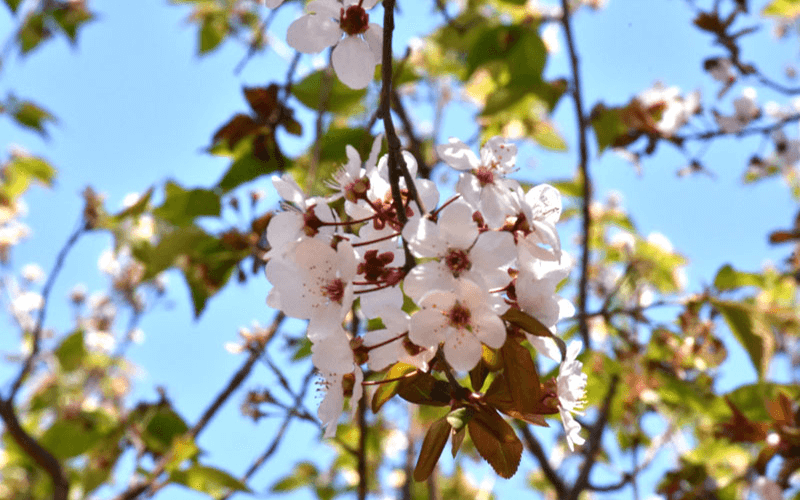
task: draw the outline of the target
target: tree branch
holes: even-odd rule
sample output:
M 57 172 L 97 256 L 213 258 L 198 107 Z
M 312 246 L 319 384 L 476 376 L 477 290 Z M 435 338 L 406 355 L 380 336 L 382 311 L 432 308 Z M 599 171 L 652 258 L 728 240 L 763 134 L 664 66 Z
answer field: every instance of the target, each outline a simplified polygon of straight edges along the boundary
M 201 433 L 223 405 L 249 375 L 268 343 L 274 336 L 286 316 L 282 313 L 277 313 L 266 335 L 266 340 L 257 348 L 251 345 L 250 354 L 244 364 L 237 371 L 218 395 L 212 402 L 194 426 L 190 429 L 189 434 L 194 439 Z M 148 477 L 132 485 L 113 499 L 116 500 L 132 500 L 149 491 L 151 495 L 165 486 L 170 481 L 166 480 L 158 482 L 159 478 L 164 472 L 171 459 L 171 453 L 165 453 Z
M 13 383 L 9 394 L 7 398 L 8 403 L 13 407 L 13 401 L 19 390 L 24 380 L 31 372 L 35 359 L 38 355 L 40 348 L 41 335 L 51 292 L 56 280 L 64 264 L 67 255 L 79 238 L 83 232 L 87 230 L 87 223 L 82 219 L 79 225 L 73 232 L 67 241 L 58 253 L 54 267 L 49 276 L 44 286 L 42 294 L 43 300 L 42 306 L 39 310 L 36 324 L 32 336 L 32 350 L 26 359 L 22 369 Z
M 589 173 L 588 164 L 589 160 L 588 155 L 587 122 L 582 103 L 582 92 L 578 58 L 573 37 L 571 25 L 571 14 L 568 0 L 561 0 L 563 12 L 563 16 L 561 20 L 565 33 L 569 53 L 573 85 L 572 92 L 575 105 L 575 111 L 578 124 L 579 152 L 579 168 L 583 181 L 582 200 L 582 220 L 583 250 L 581 260 L 581 264 L 579 288 L 579 330 L 586 349 L 591 349 L 588 322 L 585 315 L 587 309 L 588 293 L 590 246 L 589 238 L 591 227 L 591 219 L 590 206 L 592 198 L 592 181 Z
M 528 449 L 536 458 L 545 476 L 548 480 L 555 490 L 558 498 L 562 498 L 566 491 L 566 487 L 562 479 L 554 469 L 550 465 L 548 458 L 540 444 L 536 438 L 531 432 L 527 424 L 518 426 Z
M 49 451 L 44 448 L 29 434 L 22 428 L 18 420 L 11 400 L 0 399 L 0 416 L 5 424 L 5 429 L 18 445 L 50 476 L 53 486 L 53 500 L 67 500 L 69 492 L 69 482 L 60 463 Z
M 611 403 L 615 395 L 619 380 L 619 378 L 616 374 L 612 376 L 607 393 L 602 404 L 597 420 L 591 427 L 590 435 L 584 448 L 584 456 L 586 457 L 580 469 L 578 477 L 569 492 L 566 498 L 569 500 L 577 500 L 581 492 L 588 488 L 590 475 L 597 458 L 598 453 L 600 449 L 601 440 L 608 420 Z

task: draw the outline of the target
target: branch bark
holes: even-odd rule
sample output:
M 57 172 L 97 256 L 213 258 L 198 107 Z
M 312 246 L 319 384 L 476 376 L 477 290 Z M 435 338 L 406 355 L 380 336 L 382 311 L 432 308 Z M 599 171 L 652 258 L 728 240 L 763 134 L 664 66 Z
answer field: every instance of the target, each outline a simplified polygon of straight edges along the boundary
M 569 0 L 561 0 L 563 12 L 561 22 L 564 29 L 567 42 L 573 83 L 572 93 L 575 105 L 575 111 L 578 124 L 579 152 L 579 168 L 583 181 L 582 200 L 582 222 L 583 250 L 581 260 L 581 264 L 579 288 L 579 330 L 586 349 L 591 349 L 588 322 L 585 314 L 587 309 L 588 293 L 590 248 L 589 237 L 591 229 L 591 217 L 590 208 L 592 197 L 592 182 L 589 171 L 587 128 L 588 124 L 583 108 L 582 99 L 582 91 L 578 57 L 572 32 Z

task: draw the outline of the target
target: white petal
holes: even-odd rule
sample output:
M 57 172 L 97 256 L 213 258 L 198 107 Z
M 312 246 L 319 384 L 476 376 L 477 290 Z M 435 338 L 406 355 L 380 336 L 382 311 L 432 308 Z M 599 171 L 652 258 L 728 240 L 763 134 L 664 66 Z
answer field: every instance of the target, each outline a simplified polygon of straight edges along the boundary
M 489 347 L 497 349 L 502 347 L 506 339 L 506 331 L 504 323 L 497 315 L 490 313 L 486 313 L 474 319 L 473 332 L 478 339 Z
M 470 206 L 462 201 L 457 201 L 445 207 L 440 213 L 437 225 L 442 238 L 447 248 L 467 250 L 472 246 L 478 236 L 478 227 L 476 222 L 472 218 L 473 212 Z
M 456 280 L 445 266 L 438 262 L 430 261 L 415 266 L 407 276 L 404 281 L 404 293 L 418 303 L 429 293 L 436 291 L 450 291 L 454 289 Z
M 282 4 L 284 0 L 266 0 L 266 5 L 267 7 L 272 9 L 276 8 Z
M 471 150 L 469 146 L 456 138 L 450 138 L 448 144 L 439 145 L 436 148 L 438 155 L 445 163 L 458 170 L 465 171 L 476 169 L 480 166 L 480 161 L 476 154 Z
M 383 30 L 381 26 L 374 23 L 370 23 L 367 30 L 363 35 L 370 48 L 375 58 L 375 63 L 379 65 L 382 61 L 383 33 Z
M 378 0 L 364 0 L 361 5 L 362 5 L 363 9 L 368 10 L 373 8 L 380 1 Z
M 581 445 L 585 443 L 585 439 L 580 436 L 578 432 L 582 429 L 580 425 L 569 412 L 563 409 L 559 409 L 560 414 L 565 430 L 566 438 L 570 451 L 574 451 L 574 444 Z
M 424 347 L 434 347 L 446 340 L 447 319 L 439 309 L 424 309 L 417 312 L 411 316 L 409 330 L 409 339 L 415 344 Z
M 339 79 L 347 86 L 354 89 L 361 89 L 366 88 L 373 79 L 375 68 L 375 60 L 369 45 L 362 39 L 355 36 L 347 36 L 337 44 L 332 53 L 332 61 L 334 69 Z
M 289 27 L 287 33 L 287 43 L 292 47 L 302 53 L 318 53 L 326 48 L 335 45 L 341 38 L 342 32 L 339 25 L 326 16 L 320 15 L 307 14 L 294 21 Z
M 457 371 L 468 371 L 475 367 L 481 358 L 482 352 L 481 342 L 469 332 L 465 330 L 452 330 L 445 343 L 444 350 L 445 357 L 448 363 Z

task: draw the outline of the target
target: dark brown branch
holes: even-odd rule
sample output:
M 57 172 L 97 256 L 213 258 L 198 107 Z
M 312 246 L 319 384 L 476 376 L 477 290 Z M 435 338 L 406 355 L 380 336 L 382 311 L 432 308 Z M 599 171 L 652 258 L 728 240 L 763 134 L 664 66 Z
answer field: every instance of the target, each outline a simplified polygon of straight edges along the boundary
M 589 482 L 589 478 L 600 450 L 601 440 L 605 430 L 609 415 L 611 403 L 616 393 L 619 377 L 615 374 L 611 379 L 608 390 L 601 407 L 596 421 L 591 427 L 589 438 L 583 448 L 583 452 L 585 459 L 580 469 L 578 477 L 567 495 L 567 500 L 577 500 L 581 492 L 588 488 Z
M 69 482 L 60 463 L 49 451 L 44 448 L 29 434 L 21 427 L 10 399 L 6 400 L 0 399 L 0 415 L 5 425 L 5 429 L 15 442 L 28 455 L 50 476 L 53 487 L 53 500 L 67 500 L 69 492 Z
M 572 92 L 575 105 L 575 111 L 578 124 L 579 152 L 579 169 L 583 180 L 582 191 L 582 251 L 579 286 L 579 314 L 581 315 L 579 323 L 579 330 L 586 349 L 591 349 L 588 324 L 585 315 L 587 309 L 589 272 L 591 219 L 590 206 L 592 198 L 592 182 L 589 172 L 588 164 L 589 160 L 588 154 L 587 121 L 582 102 L 582 90 L 578 58 L 572 33 L 570 8 L 568 0 L 561 0 L 563 12 L 562 23 L 565 32 L 570 60 L 572 79 Z
M 358 500 L 366 500 L 368 490 L 367 486 L 368 476 L 366 443 L 369 429 L 366 418 L 367 406 L 365 396 L 359 400 L 357 411 L 357 418 L 359 433 L 357 471 L 358 475 L 357 496 Z
M 39 310 L 35 327 L 32 333 L 32 350 L 26 359 L 22 369 L 12 385 L 11 390 L 7 398 L 8 403 L 13 406 L 13 401 L 21 386 L 25 378 L 30 374 L 40 349 L 41 334 L 42 332 L 50 295 L 56 279 L 60 272 L 63 266 L 67 255 L 82 234 L 87 228 L 86 222 L 82 220 L 79 225 L 73 232 L 65 244 L 58 253 L 54 267 L 49 275 L 42 292 L 43 301 L 42 306 Z
M 409 151 L 414 157 L 417 162 L 419 176 L 425 178 L 429 178 L 431 169 L 431 165 L 428 165 L 422 153 L 422 141 L 416 136 L 412 123 L 396 89 L 392 89 L 392 106 L 403 126 L 404 131 L 409 140 Z
M 519 427 L 524 441 L 528 449 L 536 458 L 545 476 L 556 492 L 558 498 L 562 498 L 566 491 L 566 487 L 562 479 L 554 469 L 550 465 L 548 458 L 540 444 L 527 425 L 520 425 Z

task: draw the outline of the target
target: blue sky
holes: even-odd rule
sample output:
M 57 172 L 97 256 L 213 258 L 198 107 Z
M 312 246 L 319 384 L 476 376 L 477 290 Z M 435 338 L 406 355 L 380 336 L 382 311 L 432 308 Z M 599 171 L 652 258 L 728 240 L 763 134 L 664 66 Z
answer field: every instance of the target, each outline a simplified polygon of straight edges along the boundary
M 156 0 L 133 2 L 90 2 L 99 18 L 81 31 L 77 49 L 60 39 L 46 44 L 26 59 L 5 60 L 0 78 L 0 96 L 11 92 L 42 104 L 60 119 L 47 142 L 0 119 L 0 148 L 14 143 L 49 159 L 60 172 L 53 190 L 33 189 L 26 197 L 33 237 L 15 249 L 12 264 L 16 268 L 33 261 L 48 270 L 81 213 L 80 193 L 87 184 L 106 194 L 108 208 L 118 209 L 124 196 L 172 178 L 187 186 L 209 186 L 218 180 L 227 164 L 202 152 L 215 129 L 235 113 L 246 109 L 240 86 L 262 84 L 283 79 L 287 62 L 272 53 L 256 56 L 239 75 L 232 71 L 247 49 L 230 41 L 209 57 L 196 57 L 196 29 L 185 21 L 189 9 Z M 789 251 L 767 245 L 767 231 L 791 224 L 796 207 L 786 188 L 778 179 L 746 187 L 740 181 L 746 162 L 759 139 L 742 140 L 726 139 L 715 144 L 705 158 L 716 179 L 700 176 L 680 179 L 674 174 L 687 160 L 668 148 L 644 164 L 643 176 L 612 152 L 591 160 L 598 198 L 613 190 L 620 191 L 642 234 L 661 231 L 689 258 L 690 290 L 697 290 L 713 280 L 716 269 L 727 262 L 746 270 L 757 270 L 766 260 L 780 261 Z M 602 97 L 607 104 L 620 104 L 658 80 L 688 90 L 700 89 L 705 97 L 715 94 L 719 84 L 701 72 L 702 58 L 724 52 L 709 48 L 711 39 L 689 26 L 692 13 L 685 2 L 665 0 L 610 0 L 608 8 L 598 13 L 582 12 L 575 19 L 587 109 Z M 143 369 L 135 395 L 155 399 L 155 385 L 163 385 L 188 421 L 195 420 L 210 398 L 243 360 L 224 351 L 223 344 L 236 339 L 236 329 L 255 320 L 268 324 L 272 313 L 265 307 L 266 281 L 255 281 L 245 288 L 234 284 L 211 302 L 200 322 L 192 322 L 187 292 L 178 274 L 170 274 L 170 307 L 160 307 L 141 324 L 148 340 L 130 351 L 131 359 Z M 199 442 L 211 452 L 208 460 L 238 474 L 272 439 L 273 423 L 254 426 L 238 417 L 239 398 L 234 397 Z M 71 312 L 57 303 L 76 282 L 86 283 L 91 291 L 105 289 L 105 279 L 97 270 L 97 256 L 111 244 L 108 235 L 90 235 L 80 241 L 56 286 L 48 326 L 69 325 Z M 535 147 L 522 147 L 518 164 L 532 160 L 537 168 L 526 175 L 538 181 L 570 177 L 576 160 L 572 104 L 564 98 L 554 118 L 572 149 L 566 154 L 547 153 Z M 297 458 L 330 454 L 307 424 L 295 424 L 277 459 L 257 477 L 255 485 L 262 488 L 287 471 Z M 797 50 L 791 43 L 771 41 L 767 24 L 744 55 L 760 61 L 766 74 L 779 75 Z M 407 37 L 426 33 L 439 19 L 415 3 L 399 1 L 405 12 L 399 19 L 394 52 L 403 53 Z M 446 114 L 445 135 L 472 136 L 470 111 L 460 109 Z M 721 390 L 754 380 L 753 370 L 739 370 L 723 379 Z M 563 49 L 548 64 L 548 76 L 559 76 L 567 73 Z M 276 20 L 274 34 L 281 39 L 297 11 L 290 8 Z M 10 328 L 0 338 L 0 351 L 16 350 L 19 342 Z M 178 488 L 168 488 L 160 498 L 171 500 L 201 498 Z M 744 85 L 737 84 L 719 106 L 726 113 Z M 0 13 L 0 34 L 10 34 L 14 23 L 4 10 Z M 258 369 L 250 380 L 266 385 L 272 381 L 267 371 Z M 750 367 L 740 350 L 732 350 L 730 363 Z M 8 380 L 11 370 L 3 365 L 0 380 Z M 524 457 L 521 472 L 535 464 Z M 425 110 L 417 110 L 419 120 L 430 118 Z M 253 186 L 271 189 L 264 179 Z M 311 131 L 308 114 L 300 114 Z M 490 470 L 478 467 L 478 478 Z M 759 102 L 777 97 L 764 94 Z

